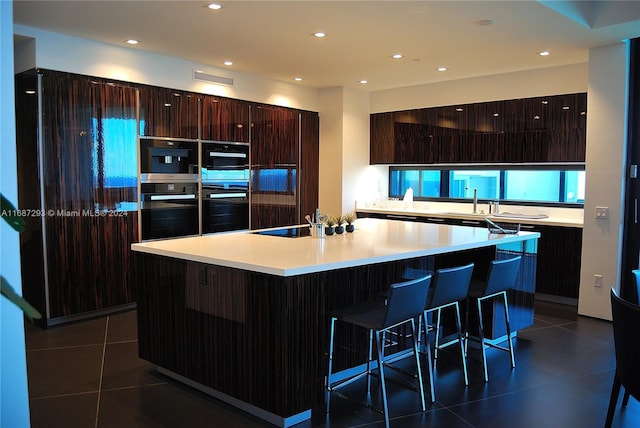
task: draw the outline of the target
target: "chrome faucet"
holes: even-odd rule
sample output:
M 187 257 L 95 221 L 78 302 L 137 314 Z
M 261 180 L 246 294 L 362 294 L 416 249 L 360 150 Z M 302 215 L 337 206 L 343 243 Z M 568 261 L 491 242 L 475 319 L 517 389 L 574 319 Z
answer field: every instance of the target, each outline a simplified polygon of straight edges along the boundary
M 473 188 L 473 214 L 476 214 L 477 212 L 477 188 Z M 469 190 L 469 188 L 465 186 L 465 190 Z

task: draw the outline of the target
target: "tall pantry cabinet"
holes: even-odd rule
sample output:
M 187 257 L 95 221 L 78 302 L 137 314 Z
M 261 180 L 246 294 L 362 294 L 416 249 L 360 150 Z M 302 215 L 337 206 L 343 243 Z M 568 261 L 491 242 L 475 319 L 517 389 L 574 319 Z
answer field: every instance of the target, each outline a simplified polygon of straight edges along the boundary
M 94 78 L 44 70 L 26 72 L 16 76 L 16 105 L 19 207 L 23 212 L 28 227 L 21 235 L 21 254 L 24 297 L 44 315 L 40 323 L 44 327 L 73 319 L 81 314 L 132 305 L 136 298 L 131 278 L 130 244 L 137 241 L 137 105 L 135 88 Z

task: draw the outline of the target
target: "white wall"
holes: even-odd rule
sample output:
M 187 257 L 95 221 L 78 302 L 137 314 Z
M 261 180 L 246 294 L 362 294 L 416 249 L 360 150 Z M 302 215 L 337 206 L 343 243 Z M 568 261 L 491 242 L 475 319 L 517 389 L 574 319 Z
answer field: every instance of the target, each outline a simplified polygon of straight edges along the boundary
M 26 360 L 24 326 L 22 312 L 4 298 L 0 296 L 0 427 L 30 427 L 30 421 L 26 369 Z M 13 6 L 11 1 L 0 1 L 0 166 L 0 192 L 16 205 L 17 198 L 17 187 L 14 94 L 13 61 Z M 5 221 L 0 221 L 0 271 L 17 293 L 21 295 L 21 285 L 19 241 L 18 234 L 7 225 Z
M 589 72 L 586 164 L 586 192 L 584 208 L 584 224 L 581 277 L 578 312 L 582 314 L 611 320 L 611 315 L 609 291 L 612 287 L 619 291 L 619 286 L 624 210 L 624 175 L 626 160 L 626 133 L 628 93 L 628 45 L 621 43 L 614 45 L 591 49 L 589 56 Z M 609 206 L 609 220 L 595 219 L 595 206 Z M 593 286 L 595 273 L 603 276 L 603 287 L 599 288 Z
M 145 84 L 223 96 L 240 99 L 314 111 L 319 111 L 319 90 L 297 84 L 272 80 L 257 76 L 209 66 L 140 50 L 135 48 L 124 47 L 87 40 L 24 26 L 15 25 L 15 34 L 35 39 L 35 64 L 30 63 L 32 56 L 32 46 L 24 42 L 20 42 L 18 56 L 21 62 L 15 66 L 17 72 L 36 67 Z M 215 85 L 193 80 L 193 70 L 198 70 L 214 75 L 234 78 L 234 86 Z
M 369 165 L 369 150 L 370 142 L 369 135 L 370 131 L 369 122 L 369 92 L 345 89 L 344 94 L 344 107 L 343 116 L 344 126 L 342 138 L 342 154 L 343 158 L 342 173 L 343 192 L 342 197 L 342 214 L 355 210 L 355 202 L 362 187 L 367 185 L 367 176 L 366 172 Z
M 341 214 L 342 195 L 343 191 L 342 170 L 343 155 L 342 150 L 342 137 L 344 125 L 343 120 L 343 100 L 344 96 L 342 88 L 336 87 L 321 90 L 321 107 L 319 112 L 320 120 L 320 128 L 319 203 L 320 212 L 334 216 Z
M 570 93 L 586 92 L 588 82 L 587 63 L 571 65 L 465 79 L 372 92 L 371 97 L 371 113 L 449 105 L 522 98 Z

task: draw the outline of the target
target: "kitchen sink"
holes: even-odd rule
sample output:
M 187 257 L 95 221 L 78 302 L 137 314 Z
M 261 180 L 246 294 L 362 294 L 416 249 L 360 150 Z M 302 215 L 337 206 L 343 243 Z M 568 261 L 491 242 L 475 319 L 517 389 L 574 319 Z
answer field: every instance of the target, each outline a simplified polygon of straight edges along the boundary
M 542 219 L 547 218 L 549 217 L 545 214 L 531 214 L 517 213 L 503 212 L 501 213 L 491 214 L 492 217 L 504 218 L 523 219 Z

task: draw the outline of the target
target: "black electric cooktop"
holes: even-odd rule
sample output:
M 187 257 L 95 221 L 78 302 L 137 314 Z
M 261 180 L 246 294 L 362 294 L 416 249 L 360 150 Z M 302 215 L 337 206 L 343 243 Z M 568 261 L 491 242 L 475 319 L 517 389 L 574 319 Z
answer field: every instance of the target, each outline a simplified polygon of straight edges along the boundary
M 309 226 L 300 226 L 291 228 L 290 227 L 251 232 L 255 234 L 272 236 L 288 238 L 293 238 L 306 237 L 311 235 L 311 231 Z

